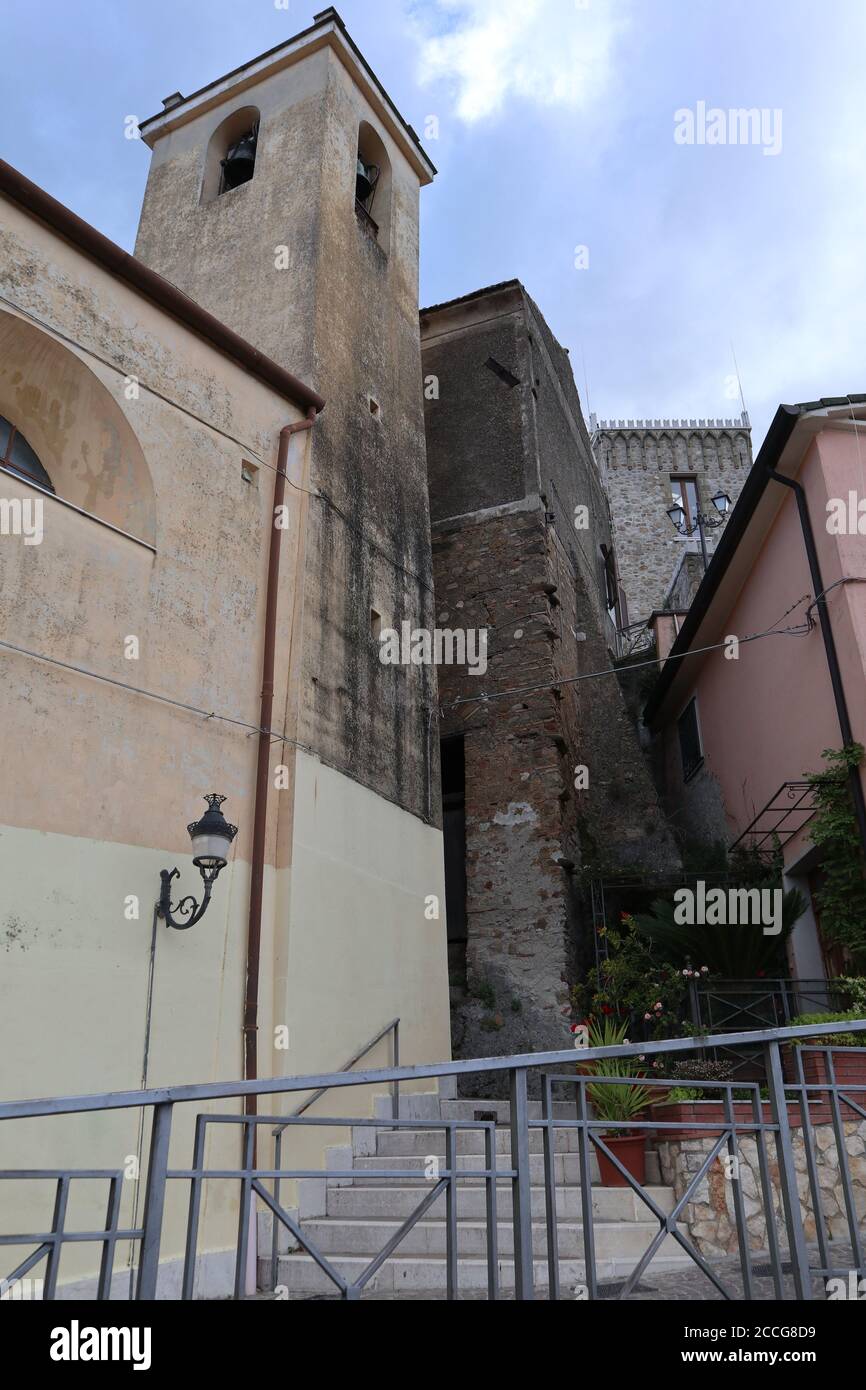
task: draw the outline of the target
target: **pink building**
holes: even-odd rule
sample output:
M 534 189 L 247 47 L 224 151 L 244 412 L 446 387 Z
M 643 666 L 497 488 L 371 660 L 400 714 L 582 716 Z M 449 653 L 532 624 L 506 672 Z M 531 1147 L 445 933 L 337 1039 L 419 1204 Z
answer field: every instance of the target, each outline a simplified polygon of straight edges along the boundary
M 820 877 L 820 861 L 809 834 L 811 797 L 804 775 L 823 769 L 822 751 L 852 741 L 866 744 L 866 395 L 780 407 L 688 614 L 654 615 L 662 670 L 645 710 L 645 720 L 659 740 L 668 810 L 701 839 L 770 847 L 774 830 L 783 846 L 786 886 L 797 886 L 812 904 L 788 943 L 794 978 L 816 979 L 839 972 L 843 961 L 823 943 L 811 895 Z M 861 840 L 866 844 L 865 778 L 862 766 L 851 778 Z

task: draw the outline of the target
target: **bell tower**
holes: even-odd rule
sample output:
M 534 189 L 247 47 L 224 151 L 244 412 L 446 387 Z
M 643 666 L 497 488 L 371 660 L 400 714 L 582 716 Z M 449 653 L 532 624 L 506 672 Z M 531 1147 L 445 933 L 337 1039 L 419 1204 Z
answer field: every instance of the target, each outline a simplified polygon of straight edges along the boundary
M 306 548 L 304 663 L 300 739 L 329 762 L 423 819 L 435 818 L 438 798 L 428 746 L 429 711 L 435 707 L 436 672 L 422 666 L 396 671 L 379 662 L 378 619 L 388 628 L 404 620 L 434 628 L 418 308 L 420 188 L 433 180 L 435 168 L 349 36 L 338 13 L 329 7 L 305 31 L 186 98 L 178 93 L 165 100 L 163 111 L 140 126 L 152 156 L 135 255 L 324 397 L 328 405 L 313 431 L 311 484 L 317 495 L 310 507 Z

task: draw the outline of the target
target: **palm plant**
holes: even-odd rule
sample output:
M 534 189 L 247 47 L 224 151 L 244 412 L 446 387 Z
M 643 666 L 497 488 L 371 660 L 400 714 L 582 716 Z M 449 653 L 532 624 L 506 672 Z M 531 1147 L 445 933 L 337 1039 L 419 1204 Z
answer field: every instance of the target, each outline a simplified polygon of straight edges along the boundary
M 640 1084 L 638 1079 L 640 1075 L 639 1065 L 634 1058 L 606 1058 L 588 1062 L 587 1069 L 595 1076 L 614 1079 L 587 1086 L 587 1094 L 599 1119 L 620 1124 L 632 1122 L 651 1104 L 654 1098 L 649 1088 Z M 589 1048 L 607 1048 L 625 1045 L 628 1041 L 626 1035 L 627 1023 L 617 1023 L 614 1019 L 606 1018 L 601 1020 L 589 1019 Z M 629 1131 L 622 1129 L 610 1132 L 620 1138 Z
M 712 974 L 725 979 L 744 979 L 784 973 L 784 945 L 807 905 L 798 890 L 790 890 L 783 895 L 781 931 L 775 936 L 768 936 L 751 924 L 689 925 L 675 921 L 676 905 L 663 899 L 654 902 L 649 913 L 634 915 L 638 933 L 650 941 L 665 959 L 688 961 L 699 967 L 706 966 Z

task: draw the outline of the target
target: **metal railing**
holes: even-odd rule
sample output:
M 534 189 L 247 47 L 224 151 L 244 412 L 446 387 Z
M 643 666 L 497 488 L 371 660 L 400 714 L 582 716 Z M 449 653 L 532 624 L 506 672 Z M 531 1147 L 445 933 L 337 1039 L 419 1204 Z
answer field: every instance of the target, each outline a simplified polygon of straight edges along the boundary
M 340 1068 L 341 1073 L 349 1072 L 374 1050 L 376 1046 L 388 1036 L 392 1036 L 392 1063 L 394 1068 L 400 1068 L 400 1049 L 399 1038 L 401 1021 L 399 1017 L 386 1025 Z M 274 1166 L 277 1171 L 281 1169 L 283 1133 L 329 1090 L 330 1086 L 322 1086 L 303 1102 L 280 1124 L 271 1131 L 274 1142 Z M 271 1259 L 272 1281 L 276 1281 L 279 1252 L 279 1225 L 275 1218 L 273 1222 Z M 399 1116 L 399 1079 L 391 1082 L 392 1119 L 397 1120 Z M 279 1176 L 274 1182 L 273 1198 L 278 1205 L 281 1193 Z
M 273 1080 L 170 1087 L 156 1090 L 0 1104 L 0 1124 L 65 1115 L 94 1116 L 132 1109 L 152 1113 L 143 1222 L 133 1228 L 120 1228 L 121 1169 L 0 1170 L 0 1182 L 43 1180 L 55 1184 L 54 1216 L 49 1230 L 0 1234 L 0 1246 L 35 1247 L 3 1283 L 8 1287 L 45 1260 L 44 1298 L 55 1298 L 59 1258 L 65 1245 L 88 1243 L 102 1248 L 95 1296 L 109 1298 L 116 1243 L 129 1240 L 138 1247 L 138 1269 L 133 1298 L 143 1302 L 156 1298 L 169 1183 L 189 1184 L 189 1202 L 181 1297 L 193 1298 L 202 1194 L 206 1182 L 239 1183 L 235 1296 L 244 1296 L 251 1221 L 258 1201 L 293 1237 L 344 1300 L 357 1300 L 408 1233 L 445 1196 L 447 1297 L 459 1298 L 458 1189 L 461 1182 L 483 1180 L 486 1193 L 487 1298 L 498 1299 L 505 1263 L 498 1252 L 497 1184 L 511 1184 L 514 1296 L 524 1301 L 535 1297 L 530 1133 L 541 1131 L 543 1158 L 543 1227 L 545 1231 L 548 1297 L 558 1299 L 561 1289 L 558 1243 L 556 1133 L 576 1132 L 585 1290 L 589 1300 L 600 1295 L 591 1160 L 594 1152 L 605 1156 L 658 1225 L 658 1231 L 618 1292 L 627 1299 L 667 1238 L 671 1237 L 725 1298 L 752 1297 L 756 1272 L 741 1184 L 735 1180 L 733 1190 L 742 1292 L 714 1268 L 682 1225 L 698 1188 L 721 1153 L 736 1161 L 739 1139 L 747 1135 L 756 1145 L 769 1262 L 776 1297 L 812 1298 L 812 1278 L 865 1273 L 861 1226 L 847 1145 L 846 1120 L 866 1121 L 866 1085 L 837 1080 L 833 1059 L 863 1051 L 819 1045 L 839 1032 L 839 1023 L 806 1028 L 769 1030 L 580 1051 L 565 1051 Z M 358 1170 L 305 1170 L 255 1166 L 255 1141 L 259 1127 L 382 1128 L 375 1118 L 197 1114 L 191 1167 L 171 1168 L 169 1152 L 175 1106 L 358 1087 L 383 1088 L 482 1072 L 505 1074 L 509 1087 L 511 1157 L 499 1167 L 495 1123 L 489 1120 L 390 1120 L 394 1130 L 442 1130 L 446 1164 L 431 1178 L 419 1177 L 418 1169 L 376 1168 L 376 1179 L 420 1182 L 427 1189 L 417 1207 L 356 1279 L 348 1279 L 273 1194 L 272 1185 L 283 1179 L 358 1179 Z M 653 1061 L 733 1044 L 761 1048 L 765 1057 L 770 1116 L 768 1120 L 757 1085 L 749 1086 L 750 1116 L 743 1118 L 735 1105 L 735 1083 L 676 1082 L 721 1094 L 724 1118 L 700 1120 L 700 1129 L 713 1132 L 713 1144 L 668 1213 L 646 1186 L 633 1177 L 610 1146 L 610 1134 L 637 1130 L 648 1136 L 695 1132 L 696 1119 L 611 1122 L 592 1115 L 588 1087 L 623 1083 L 586 1072 L 589 1065 L 626 1057 L 648 1068 Z M 834 1268 L 835 1253 L 824 1213 L 815 1126 L 818 1110 L 832 1129 L 848 1231 L 847 1263 Z M 65 1218 L 72 1183 L 107 1181 L 108 1200 L 103 1230 L 69 1231 Z M 205 1139 L 210 1125 L 241 1127 L 243 1151 L 239 1167 L 206 1168 Z M 789 1106 L 799 1107 L 817 1245 L 810 1251 L 801 1208 Z M 484 1167 L 460 1169 L 457 1136 L 469 1129 L 484 1134 Z M 531 1073 L 539 1076 L 542 1094 L 541 1117 L 530 1117 L 527 1085 Z M 815 1047 L 793 1047 L 795 1081 L 784 1081 L 782 1046 L 817 1039 Z M 574 1118 L 562 1118 L 554 1109 L 554 1098 L 564 1090 L 575 1099 Z M 803 1057 L 823 1057 L 823 1079 L 806 1081 Z M 845 1033 L 866 1033 L 866 1019 L 844 1024 Z M 671 1083 L 654 1074 L 639 1084 L 668 1089 Z M 775 1174 L 781 1199 L 781 1230 L 776 1228 Z M 839 1216 L 834 1219 L 834 1241 L 839 1241 Z
M 654 632 L 646 620 L 615 630 L 615 649 L 618 659 L 626 659 L 635 654 L 645 652 L 650 652 L 655 649 L 656 641 Z
M 794 1018 L 802 1014 L 841 1011 L 848 1007 L 850 995 L 838 981 L 823 979 L 764 978 L 734 979 L 719 978 L 707 981 L 693 980 L 689 982 L 689 1001 L 691 1022 L 702 1031 L 709 1033 L 732 1031 L 741 1032 L 750 1027 L 788 1027 Z
M 752 1029 L 789 1026 L 798 1015 L 843 1011 L 850 1006 L 850 995 L 838 982 L 825 979 L 754 978 L 748 979 L 720 979 L 689 980 L 688 1001 L 688 1016 L 691 1023 L 701 1034 L 739 1033 Z M 715 1053 L 733 1062 L 736 1076 L 744 1074 L 748 1080 L 761 1075 L 761 1049 L 728 1047 Z

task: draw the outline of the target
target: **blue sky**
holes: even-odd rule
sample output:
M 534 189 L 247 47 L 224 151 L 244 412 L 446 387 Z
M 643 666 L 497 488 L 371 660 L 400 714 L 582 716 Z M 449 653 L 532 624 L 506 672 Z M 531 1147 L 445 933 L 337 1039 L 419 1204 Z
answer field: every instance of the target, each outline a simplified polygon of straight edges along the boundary
M 422 303 L 436 303 L 512 276 L 521 278 L 572 357 L 583 403 L 585 361 L 591 407 L 602 417 L 732 415 L 740 406 L 732 397 L 733 342 L 758 445 L 778 403 L 866 390 L 866 81 L 866 4 L 857 0 L 604 0 L 343 0 L 339 7 L 350 31 L 406 118 L 421 132 L 437 116 L 440 136 L 425 143 L 441 175 L 423 195 Z M 144 7 L 104 0 L 0 0 L 0 52 L 3 56 L 0 155 L 130 250 L 149 163 L 146 147 L 124 137 L 124 119 L 150 116 L 175 89 L 188 93 L 301 29 L 324 4 L 287 0 L 149 0 Z M 680 144 L 674 140 L 676 111 L 696 111 L 702 101 L 708 109 L 759 108 L 781 113 L 781 150 L 768 156 L 760 143 Z

